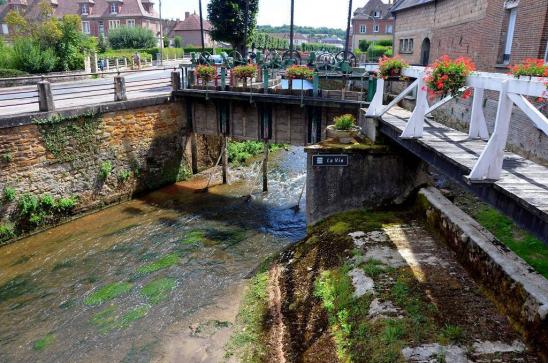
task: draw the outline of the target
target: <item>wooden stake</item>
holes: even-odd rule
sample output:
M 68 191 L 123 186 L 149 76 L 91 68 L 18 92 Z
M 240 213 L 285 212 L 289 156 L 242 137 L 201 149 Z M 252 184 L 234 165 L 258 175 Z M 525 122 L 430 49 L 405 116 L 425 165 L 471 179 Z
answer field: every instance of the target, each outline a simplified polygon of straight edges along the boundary
M 221 152 L 223 153 L 222 160 L 222 178 L 223 184 L 228 184 L 228 138 L 225 136 L 223 136 L 223 149 Z
M 269 149 L 269 145 L 268 140 L 264 140 L 264 156 L 262 172 L 263 172 L 263 192 L 268 192 L 268 167 Z

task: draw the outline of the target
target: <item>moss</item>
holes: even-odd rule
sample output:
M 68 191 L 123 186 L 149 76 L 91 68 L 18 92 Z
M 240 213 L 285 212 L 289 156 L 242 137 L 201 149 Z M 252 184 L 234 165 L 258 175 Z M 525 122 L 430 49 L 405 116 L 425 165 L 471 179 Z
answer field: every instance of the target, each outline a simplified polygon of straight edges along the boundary
M 117 282 L 107 285 L 106 285 L 91 294 L 84 299 L 84 304 L 89 305 L 99 305 L 105 302 L 113 299 L 119 296 L 127 293 L 131 290 L 133 286 L 131 283 L 121 282 Z
M 309 228 L 308 230 L 311 235 L 319 234 L 340 222 L 346 223 L 349 227 L 349 230 L 356 231 L 362 231 L 367 232 L 380 229 L 385 225 L 396 223 L 400 221 L 397 213 L 392 211 L 374 212 L 363 210 L 355 210 L 347 212 L 341 213 L 328 218 Z
M 36 286 L 28 276 L 17 276 L 4 284 L 0 286 L 0 301 L 4 301 L 28 294 L 33 293 L 37 290 Z
M 130 326 L 134 322 L 146 316 L 150 309 L 150 305 L 144 305 L 137 307 L 130 310 L 123 315 L 122 316 L 117 323 L 118 328 L 126 328 Z
M 344 222 L 337 222 L 337 223 L 330 227 L 329 228 L 329 232 L 341 235 L 343 235 L 349 232 L 351 227 L 350 226 L 348 223 Z
M 170 292 L 176 287 L 176 279 L 164 277 L 153 281 L 143 286 L 141 293 L 147 298 L 148 302 L 152 304 L 156 304 L 164 300 L 168 297 Z
M 370 259 L 360 266 L 368 276 L 374 278 L 378 276 L 391 270 L 391 268 L 390 268 L 379 261 L 374 259 Z
M 43 350 L 52 345 L 55 341 L 55 336 L 53 333 L 49 333 L 42 338 L 34 342 L 33 349 L 39 351 Z
M 193 230 L 185 235 L 185 236 L 181 241 L 182 244 L 194 244 L 192 245 L 198 244 L 203 241 L 206 237 L 205 236 L 205 232 L 200 230 Z
M 74 261 L 68 260 L 64 260 L 59 262 L 58 262 L 53 266 L 52 271 L 53 272 L 57 271 L 61 269 L 69 268 L 74 266 Z
M 179 255 L 176 253 L 172 253 L 166 255 L 159 259 L 153 262 L 144 265 L 140 267 L 137 271 L 138 274 L 148 274 L 159 270 L 168 268 L 178 263 L 180 259 Z
M 90 323 L 96 327 L 101 334 L 105 334 L 117 329 L 124 329 L 130 326 L 134 322 L 146 316 L 150 310 L 150 305 L 144 305 L 138 306 L 129 310 L 123 314 L 119 314 L 117 305 L 112 305 L 93 315 L 90 320 Z
M 508 218 L 492 208 L 486 207 L 477 209 L 472 215 L 481 224 L 497 237 L 500 241 L 522 258 L 544 277 L 548 278 L 548 246 L 528 233 L 519 228 Z
M 227 357 L 233 356 L 237 356 L 240 361 L 252 363 L 264 361 L 266 354 L 266 348 L 264 343 L 263 328 L 263 320 L 268 308 L 268 294 L 267 290 L 268 282 L 268 272 L 263 272 L 256 275 L 252 280 L 242 302 L 236 321 L 235 333 L 231 337 L 225 348 Z

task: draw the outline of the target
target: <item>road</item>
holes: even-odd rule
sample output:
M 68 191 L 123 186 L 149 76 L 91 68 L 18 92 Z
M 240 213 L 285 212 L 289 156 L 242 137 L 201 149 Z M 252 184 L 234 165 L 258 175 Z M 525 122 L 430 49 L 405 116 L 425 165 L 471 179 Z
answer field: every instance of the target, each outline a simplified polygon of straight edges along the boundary
M 114 92 L 113 73 L 104 78 L 89 80 L 85 80 L 55 83 L 52 84 L 52 92 L 56 109 L 60 109 L 97 104 L 114 101 Z M 136 99 L 146 97 L 166 95 L 171 92 L 171 73 L 173 68 L 122 74 L 126 80 L 126 91 L 128 99 Z M 38 111 L 37 86 L 24 86 L 22 87 L 13 87 L 0 89 L 0 116 L 14 115 Z

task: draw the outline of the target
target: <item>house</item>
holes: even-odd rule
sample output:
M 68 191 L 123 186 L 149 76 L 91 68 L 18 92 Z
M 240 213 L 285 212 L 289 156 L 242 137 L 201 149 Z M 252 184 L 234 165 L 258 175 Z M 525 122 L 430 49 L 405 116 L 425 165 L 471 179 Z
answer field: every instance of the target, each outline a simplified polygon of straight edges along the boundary
M 352 19 L 352 49 L 358 48 L 360 40 L 365 40 L 369 41 L 385 39 L 392 39 L 394 30 L 394 18 L 390 12 L 391 5 L 391 0 L 387 4 L 381 0 L 369 0 L 364 7 L 358 8 L 354 13 Z
M 107 36 L 110 29 L 117 28 L 122 26 L 133 27 L 142 27 L 152 30 L 156 36 L 159 36 L 160 30 L 160 20 L 158 14 L 155 9 L 153 0 L 48 0 L 53 10 L 53 15 L 60 18 L 65 15 L 73 14 L 80 15 L 82 22 L 82 31 L 87 34 L 94 36 L 102 35 Z M 40 16 L 40 3 L 45 0 L 8 0 L 6 4 L 0 6 L 0 36 L 9 37 L 11 30 L 4 20 L 8 12 L 12 10 L 18 11 L 29 21 L 37 20 Z
M 397 0 L 391 9 L 395 19 L 395 52 L 412 64 L 427 65 L 445 53 L 451 57 L 466 56 L 472 58 L 479 70 L 494 72 L 507 72 L 509 65 L 522 62 L 525 58 L 540 58 L 548 62 L 548 0 Z
M 200 16 L 195 13 L 186 12 L 184 20 L 179 20 L 168 35 L 170 39 L 174 39 L 177 35 L 182 38 L 182 43 L 184 47 L 194 46 L 197 47 L 201 47 L 201 39 Z M 205 47 L 213 47 L 214 43 L 211 37 L 210 32 L 212 28 L 211 24 L 207 19 L 203 19 L 204 39 Z

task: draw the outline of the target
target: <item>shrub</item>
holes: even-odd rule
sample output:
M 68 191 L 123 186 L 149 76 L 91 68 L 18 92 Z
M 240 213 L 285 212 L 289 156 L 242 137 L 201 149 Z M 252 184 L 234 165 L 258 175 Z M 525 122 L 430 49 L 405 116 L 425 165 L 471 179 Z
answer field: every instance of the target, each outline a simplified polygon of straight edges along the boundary
M 125 171 L 121 171 L 118 175 L 118 180 L 123 183 L 127 181 L 130 177 L 131 175 L 131 171 L 127 170 L 123 170 Z
M 50 195 L 48 194 L 46 194 L 40 197 L 40 207 L 46 210 L 52 210 L 56 205 L 55 199 Z
M 156 46 L 156 38 L 153 32 L 149 29 L 138 27 L 120 27 L 109 31 L 108 42 L 113 49 L 137 49 L 152 48 Z
M 66 213 L 72 210 L 75 206 L 77 201 L 77 197 L 63 197 L 65 198 L 60 198 L 56 203 L 56 208 L 58 212 L 62 213 Z
M 335 128 L 338 130 L 349 130 L 355 127 L 356 121 L 355 117 L 353 115 L 349 114 L 345 114 L 334 118 L 335 124 Z
M 475 66 L 469 58 L 461 57 L 453 60 L 446 55 L 444 55 L 433 63 L 427 70 L 427 74 L 425 80 L 430 94 L 432 95 L 444 97 L 450 95 L 457 97 L 462 95 L 465 98 L 469 98 L 471 94 L 470 90 L 464 91 L 462 89 L 465 85 L 467 77 L 475 70 Z
M 14 188 L 7 186 L 3 188 L 3 198 L 7 203 L 14 201 L 16 196 L 16 191 Z
M 24 193 L 20 198 L 18 204 L 19 212 L 24 216 L 30 216 L 39 209 L 39 201 L 37 197 L 31 194 L 27 193 Z
M 390 47 L 384 46 L 377 44 L 373 44 L 375 45 L 370 45 L 367 52 L 369 60 L 372 61 L 376 61 L 381 57 L 389 50 L 390 50 Z
M 305 66 L 294 65 L 294 66 L 289 67 L 286 72 L 287 77 L 290 79 L 312 79 L 314 74 L 313 70 Z
M 391 48 L 389 49 L 383 54 L 387 57 L 393 57 L 393 49 Z
M 174 47 L 177 48 L 181 48 L 182 46 L 182 37 L 180 36 L 175 36 L 174 39 Z
M 392 76 L 400 75 L 402 70 L 409 67 L 409 64 L 399 56 L 393 58 L 389 58 L 383 55 L 379 63 L 379 74 L 382 78 L 386 78 Z
M 11 78 L 20 77 L 28 75 L 28 73 L 26 72 L 15 69 L 8 69 L 0 68 L 0 78 Z
M 13 61 L 15 68 L 31 73 L 45 73 L 53 71 L 58 61 L 58 58 L 53 49 L 49 48 L 45 49 L 41 49 L 39 45 L 29 38 L 19 38 L 14 42 L 13 49 Z
M 196 72 L 197 76 L 205 82 L 208 82 L 214 78 L 216 74 L 216 69 L 214 66 L 202 65 L 198 65 L 196 68 Z
M 4 242 L 16 236 L 15 231 L 15 226 L 11 223 L 7 223 L 3 224 L 0 224 L 0 242 Z
M 375 44 L 382 46 L 391 47 L 393 46 L 393 42 L 392 39 L 380 39 L 382 40 L 375 41 Z
M 100 168 L 99 175 L 102 180 L 106 180 L 111 173 L 112 171 L 112 163 L 109 161 L 105 161 L 101 163 Z
M 540 77 L 548 77 L 548 65 L 545 64 L 543 59 L 539 59 L 527 58 L 524 63 L 515 65 L 510 68 L 512 74 L 517 78 L 521 76 Z
M 256 66 L 254 65 L 242 65 L 236 67 L 232 69 L 232 72 L 237 79 L 242 79 L 247 80 L 248 78 L 252 78 L 256 76 L 257 70 Z
M 359 43 L 359 48 L 362 52 L 366 52 L 368 49 L 370 45 L 370 43 L 366 40 L 360 40 Z

